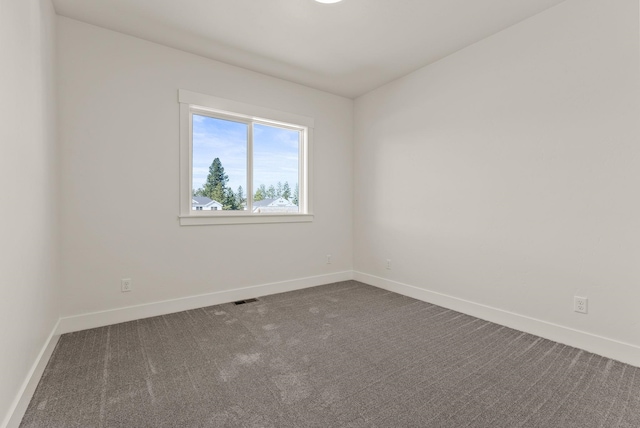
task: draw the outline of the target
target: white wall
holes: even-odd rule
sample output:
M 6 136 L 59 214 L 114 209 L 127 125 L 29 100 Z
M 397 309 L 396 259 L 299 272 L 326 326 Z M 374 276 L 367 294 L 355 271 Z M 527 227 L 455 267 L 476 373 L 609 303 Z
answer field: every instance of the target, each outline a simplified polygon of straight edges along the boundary
M 0 0 L 0 143 L 2 150 L 0 157 L 0 262 L 2 296 L 0 300 L 0 421 L 1 426 L 15 404 L 15 400 L 58 318 L 57 226 L 58 215 L 56 143 L 54 57 L 55 15 L 49 0 Z
M 351 270 L 352 266 L 372 277 L 388 279 L 639 346 L 640 317 L 634 305 L 640 298 L 640 204 L 637 197 L 640 172 L 638 1 L 571 0 L 356 100 L 356 158 L 352 149 L 352 101 L 64 18 L 56 18 L 48 0 L 0 1 L 0 140 L 4 150 L 0 159 L 1 213 L 0 267 L 4 294 L 0 306 L 0 420 L 8 415 L 61 311 L 66 316 L 265 283 Z M 181 88 L 306 115 L 316 119 L 314 195 L 316 220 L 312 223 L 191 227 L 178 227 L 178 92 Z M 59 62 L 61 162 L 56 137 L 55 48 Z M 572 295 L 589 296 L 591 312 L 586 317 L 571 312 Z M 119 278 L 133 277 L 135 292 L 121 294 Z M 59 265 L 63 265 L 64 290 L 59 289 Z M 333 265 L 325 265 L 325 254 L 333 254 Z M 392 259 L 392 271 L 384 268 L 386 258 Z M 62 232 L 62 259 L 59 250 L 59 226 Z
M 358 98 L 355 105 L 355 269 L 369 275 L 459 298 L 619 341 L 640 345 L 640 198 L 640 121 L 638 0 L 570 0 L 401 79 Z M 590 298 L 589 315 L 581 315 L 572 311 L 574 294 Z M 385 259 L 392 259 L 392 270 L 385 270 Z
M 353 101 L 65 18 L 58 18 L 60 117 L 59 121 L 62 150 L 62 223 L 64 300 L 63 315 L 68 316 L 267 283 L 352 270 L 352 126 Z M 178 223 L 179 113 L 177 89 L 184 89 L 315 118 L 313 197 L 315 220 L 311 223 L 197 226 L 180 227 Z M 120 278 L 133 278 L 134 292 L 120 293 Z M 333 254 L 333 264 L 325 264 L 325 254 Z

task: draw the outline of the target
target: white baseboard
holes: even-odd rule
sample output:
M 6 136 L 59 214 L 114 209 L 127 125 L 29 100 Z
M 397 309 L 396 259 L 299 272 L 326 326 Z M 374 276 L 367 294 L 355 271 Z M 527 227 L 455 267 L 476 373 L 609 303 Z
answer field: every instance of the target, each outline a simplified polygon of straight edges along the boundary
M 460 312 L 502 325 L 587 351 L 635 366 L 640 368 L 640 347 L 635 345 L 600 336 L 541 320 L 447 295 L 391 280 L 360 272 L 354 271 L 353 279 L 377 287 Z
M 0 425 L 3 428 L 17 428 L 20 424 L 42 375 L 60 337 L 56 332 L 59 326 L 60 320 L 58 320 L 37 357 L 11 406 L 10 407 L 5 419 Z
M 209 306 L 306 288 L 331 283 L 349 280 L 353 278 L 353 270 L 340 272 L 259 285 L 230 290 L 216 292 L 145 304 L 89 313 L 61 318 L 58 327 L 57 334 L 62 334 L 125 322 Z

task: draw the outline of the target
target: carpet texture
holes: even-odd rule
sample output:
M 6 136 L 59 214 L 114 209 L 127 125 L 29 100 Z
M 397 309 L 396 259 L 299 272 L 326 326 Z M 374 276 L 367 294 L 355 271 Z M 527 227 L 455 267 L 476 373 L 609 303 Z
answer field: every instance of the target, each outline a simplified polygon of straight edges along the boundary
M 20 427 L 506 427 L 640 427 L 640 369 L 593 354 L 357 282 L 349 281 L 259 298 L 257 302 L 241 305 L 225 304 L 63 335 L 58 343 Z

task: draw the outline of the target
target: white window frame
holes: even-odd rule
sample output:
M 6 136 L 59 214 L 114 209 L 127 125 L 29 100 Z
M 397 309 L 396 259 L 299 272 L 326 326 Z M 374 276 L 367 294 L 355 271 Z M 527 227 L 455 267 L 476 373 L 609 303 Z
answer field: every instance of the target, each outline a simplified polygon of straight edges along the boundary
M 310 179 L 312 170 L 311 153 L 314 119 L 304 116 L 180 89 L 177 94 L 180 105 L 180 207 L 179 221 L 181 226 L 232 224 L 265 223 L 307 222 L 313 221 Z M 194 114 L 247 123 L 249 131 L 247 154 L 247 195 L 248 209 L 240 211 L 222 210 L 204 210 L 200 211 L 192 209 L 192 170 L 193 164 L 192 141 L 193 130 L 192 119 Z M 250 201 L 256 191 L 253 187 L 252 140 L 251 136 L 253 123 L 257 123 L 303 131 L 299 147 L 299 213 L 253 213 Z

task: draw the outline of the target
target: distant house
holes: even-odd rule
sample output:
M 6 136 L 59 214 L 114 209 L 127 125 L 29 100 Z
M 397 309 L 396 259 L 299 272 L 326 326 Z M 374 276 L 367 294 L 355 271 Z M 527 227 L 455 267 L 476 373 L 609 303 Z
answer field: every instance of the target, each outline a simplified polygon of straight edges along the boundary
M 222 210 L 223 207 L 221 203 L 218 202 L 207 197 L 197 197 L 193 196 L 192 199 L 192 210 Z
M 253 213 L 295 213 L 299 212 L 298 206 L 283 197 L 272 199 L 266 199 L 259 201 L 255 201 L 253 204 Z

